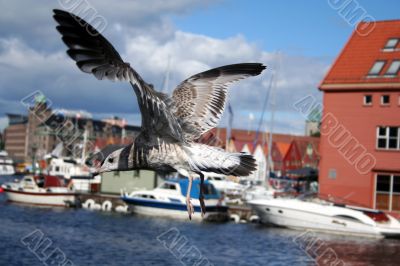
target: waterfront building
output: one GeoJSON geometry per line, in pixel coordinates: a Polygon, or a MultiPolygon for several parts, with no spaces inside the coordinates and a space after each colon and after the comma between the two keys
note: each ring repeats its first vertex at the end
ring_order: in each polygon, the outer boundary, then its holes
{"type": "Polygon", "coordinates": [[[319,178],[321,193],[341,197],[359,204],[387,211],[400,212],[400,59],[400,20],[378,21],[374,24],[374,29],[367,35],[360,34],[358,30],[366,26],[361,22],[351,36],[318,88],[323,92],[323,114],[321,120],[321,133],[320,152],[321,156],[319,178]]]}
{"type": "Polygon", "coordinates": [[[126,124],[123,119],[114,118],[105,120],[97,120],[93,118],[85,112],[80,111],[52,110],[48,105],[45,97],[36,97],[34,103],[28,109],[28,114],[7,114],[9,122],[4,134],[5,149],[15,160],[30,162],[35,158],[41,159],[45,155],[51,153],[58,143],[63,142],[64,148],[64,156],[76,156],[81,154],[84,148],[87,155],[96,149],[100,149],[109,144],[119,144],[131,142],[137,135],[140,131],[140,127],[126,124]]]}

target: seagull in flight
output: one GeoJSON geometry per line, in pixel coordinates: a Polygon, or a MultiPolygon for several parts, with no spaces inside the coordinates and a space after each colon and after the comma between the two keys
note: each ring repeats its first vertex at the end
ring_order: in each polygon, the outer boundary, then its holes
{"type": "Polygon", "coordinates": [[[139,74],[128,63],[123,61],[116,49],[92,26],[81,18],[71,13],[56,9],[53,16],[58,24],[56,28],[62,36],[62,40],[68,48],[67,53],[75,62],[80,70],[93,75],[100,80],[124,81],[129,82],[136,95],[142,118],[140,133],[130,145],[106,152],[98,166],[97,172],[120,171],[142,169],[149,169],[157,171],[185,170],[188,174],[189,183],[186,198],[186,202],[189,219],[194,212],[193,206],[190,200],[190,194],[193,178],[196,174],[200,176],[200,195],[201,215],[205,215],[204,193],[203,188],[204,176],[202,172],[211,172],[237,176],[248,176],[258,167],[252,155],[241,153],[230,153],[220,148],[214,147],[196,142],[204,133],[217,126],[225,108],[228,89],[229,85],[236,81],[249,77],[259,75],[266,67],[259,63],[244,63],[221,66],[192,76],[180,83],[170,96],[155,90],[152,85],[143,80],[139,74]]]}

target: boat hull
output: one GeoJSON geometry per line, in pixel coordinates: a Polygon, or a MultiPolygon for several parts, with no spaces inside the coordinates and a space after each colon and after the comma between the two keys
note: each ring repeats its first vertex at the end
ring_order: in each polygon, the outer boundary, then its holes
{"type": "MultiPolygon", "coordinates": [[[[306,212],[306,211],[299,209],[280,206],[276,206],[273,204],[260,204],[250,203],[250,204],[259,217],[262,223],[299,230],[309,230],[333,234],[350,235],[378,238],[382,238],[387,236],[394,237],[400,237],[400,228],[382,225],[363,224],[357,221],[352,221],[348,219],[342,219],[339,217],[335,217],[328,215],[324,215],[320,213],[314,213],[311,211],[306,212]]],[[[397,224],[397,221],[391,221],[397,224]]]]}
{"type": "Polygon", "coordinates": [[[12,202],[28,204],[32,205],[51,206],[65,207],[72,206],[76,204],[76,195],[73,193],[53,193],[49,192],[43,193],[35,192],[17,191],[4,188],[4,191],[8,200],[12,202]]]}
{"type": "MultiPolygon", "coordinates": [[[[179,202],[164,202],[152,200],[147,200],[135,198],[123,197],[122,196],[122,200],[129,205],[132,211],[137,214],[153,216],[158,216],[174,218],[183,219],[188,219],[187,209],[186,205],[179,202]]],[[[195,212],[192,216],[192,220],[199,220],[216,221],[220,222],[228,220],[228,207],[224,206],[215,205],[211,206],[206,206],[206,213],[204,217],[201,217],[201,210],[200,206],[193,205],[195,212]]]]}

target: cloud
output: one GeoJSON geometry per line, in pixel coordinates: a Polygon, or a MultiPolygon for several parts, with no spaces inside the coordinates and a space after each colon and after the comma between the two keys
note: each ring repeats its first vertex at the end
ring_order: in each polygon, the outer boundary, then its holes
{"type": "MultiPolygon", "coordinates": [[[[242,62],[261,62],[268,66],[262,75],[238,82],[231,88],[229,98],[232,106],[242,117],[236,116],[237,122],[234,126],[246,128],[247,122],[239,123],[239,119],[246,121],[250,112],[255,114],[257,123],[252,123],[257,126],[261,115],[264,100],[270,87],[270,80],[273,72],[276,80],[276,86],[270,94],[266,111],[271,111],[271,102],[275,102],[276,118],[276,130],[283,132],[287,131],[299,133],[304,133],[304,118],[294,110],[293,104],[306,95],[310,94],[321,100],[321,95],[316,89],[329,65],[326,59],[287,55],[280,53],[273,53],[264,51],[256,45],[248,42],[243,36],[239,35],[224,39],[219,39],[191,33],[176,31],[169,39],[161,41],[153,35],[133,37],[126,40],[126,58],[144,75],[147,80],[159,81],[156,85],[160,85],[160,72],[164,73],[170,57],[171,64],[170,71],[172,76],[169,93],[180,82],[192,75],[221,65],[242,62]]],[[[264,118],[266,125],[269,121],[269,113],[264,118]]],[[[226,125],[223,120],[222,125],[226,125]]]]}
{"type": "MultiPolygon", "coordinates": [[[[0,40],[0,98],[4,101],[18,102],[25,97],[34,91],[39,90],[51,100],[55,107],[62,107],[74,109],[86,109],[92,112],[111,112],[115,111],[132,112],[138,112],[132,91],[127,84],[108,82],[110,81],[99,81],[92,77],[79,71],[72,60],[66,57],[64,50],[53,53],[38,52],[17,39],[0,40]],[[118,106],[116,108],[110,103],[118,106]]],[[[0,108],[0,112],[11,112],[3,104],[0,108]]]]}
{"type": "MultiPolygon", "coordinates": [[[[117,4],[113,4],[108,0],[98,0],[94,1],[82,0],[41,0],[40,2],[33,0],[18,0],[12,1],[0,0],[0,5],[2,8],[0,19],[0,35],[3,38],[19,38],[32,47],[37,50],[54,50],[59,48],[59,39],[56,34],[55,23],[52,17],[52,9],[61,9],[69,11],[79,15],[85,19],[90,21],[91,15],[102,17],[107,23],[106,33],[115,37],[113,33],[110,29],[114,28],[117,24],[129,29],[131,33],[140,34],[148,32],[157,33],[160,37],[164,33],[169,31],[168,28],[173,27],[169,21],[169,16],[174,15],[183,15],[197,8],[204,8],[219,1],[211,0],[170,0],[166,1],[162,0],[119,0],[117,4]]],[[[115,42],[118,43],[123,39],[121,35],[115,42]]]]}
{"type": "Polygon", "coordinates": [[[167,40],[160,41],[157,36],[150,35],[144,36],[134,36],[126,40],[126,58],[137,68],[153,76],[159,75],[165,71],[168,63],[168,58],[170,58],[171,62],[172,85],[176,85],[181,81],[195,74],[218,66],[240,62],[259,62],[262,52],[255,46],[249,43],[240,35],[225,39],[218,39],[196,34],[179,31],[175,31],[167,40]]]}
{"type": "MultiPolygon", "coordinates": [[[[261,113],[261,109],[268,90],[272,72],[277,80],[276,91],[270,95],[270,100],[275,99],[276,121],[276,130],[303,133],[299,120],[305,120],[291,108],[293,103],[308,94],[313,94],[320,98],[316,88],[328,66],[327,59],[296,56],[265,51],[240,34],[222,39],[181,31],[175,28],[169,19],[170,15],[184,14],[194,9],[207,7],[210,2],[177,0],[175,1],[153,1],[150,6],[147,1],[128,2],[122,1],[111,9],[106,1],[92,2],[98,12],[107,19],[108,26],[103,33],[115,46],[125,60],[129,62],[142,76],[148,82],[160,88],[170,60],[170,79],[169,90],[191,75],[222,65],[243,62],[261,62],[269,66],[261,76],[242,81],[232,86],[229,98],[235,113],[235,127],[247,128],[248,113],[254,113],[258,122],[261,113]]],[[[128,117],[128,121],[139,122],[139,112],[135,97],[129,85],[123,83],[97,80],[93,77],[80,71],[65,53],[66,49],[54,28],[55,24],[51,17],[51,10],[43,5],[37,6],[36,2],[29,2],[28,7],[21,8],[21,1],[3,3],[9,12],[5,16],[0,18],[0,25],[10,25],[0,27],[0,116],[7,112],[20,112],[25,110],[20,107],[19,101],[33,91],[40,90],[51,100],[55,107],[74,109],[84,109],[99,117],[115,114],[128,117]]],[[[269,121],[268,113],[264,120],[269,121]]],[[[223,126],[227,118],[223,118],[223,126]]],[[[267,111],[272,110],[270,105],[267,111]]]]}

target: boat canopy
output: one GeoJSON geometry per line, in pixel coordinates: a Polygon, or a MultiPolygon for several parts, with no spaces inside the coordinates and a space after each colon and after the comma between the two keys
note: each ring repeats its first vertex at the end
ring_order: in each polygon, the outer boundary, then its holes
{"type": "MultiPolygon", "coordinates": [[[[204,182],[204,198],[207,199],[218,199],[222,196],[219,193],[211,183],[206,180],[204,182]]],[[[186,195],[188,187],[189,182],[188,179],[184,178],[185,179],[177,179],[167,180],[170,182],[178,183],[180,187],[181,191],[183,195],[186,195]]],[[[192,198],[198,198],[200,194],[200,180],[198,179],[194,179],[192,185],[191,193],[190,194],[192,198]]]]}

